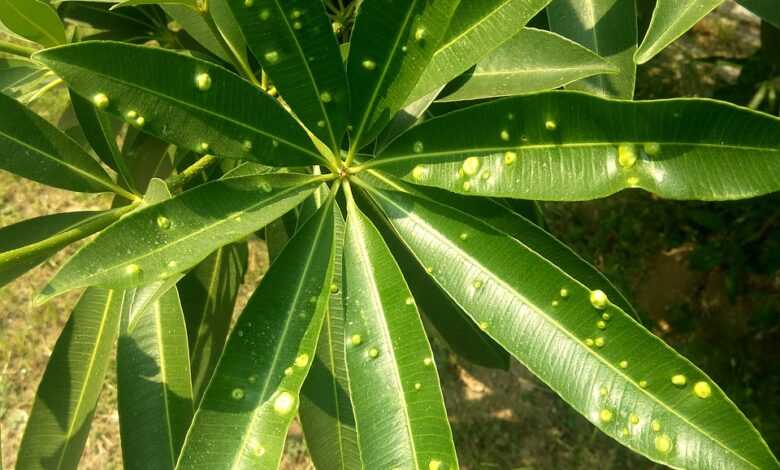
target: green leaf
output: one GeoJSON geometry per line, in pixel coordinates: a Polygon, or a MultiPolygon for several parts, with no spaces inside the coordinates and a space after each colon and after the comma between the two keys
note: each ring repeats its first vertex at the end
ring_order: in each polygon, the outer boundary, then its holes
{"type": "Polygon", "coordinates": [[[248,257],[248,249],[246,241],[222,247],[218,249],[186,275],[179,284],[187,325],[191,363],[192,379],[195,401],[199,403],[225,344],[233,315],[237,295],[247,269],[248,257]]]}
{"type": "Polygon", "coordinates": [[[323,178],[289,174],[232,178],[212,182],[183,193],[170,200],[145,207],[130,214],[104,231],[74,255],[48,284],[37,301],[43,301],[71,289],[93,285],[127,288],[139,286],[175,275],[194,266],[219,247],[239,240],[262,227],[297,205],[318,186],[323,178]]]}
{"type": "Polygon", "coordinates": [[[454,91],[445,90],[444,96],[437,101],[460,101],[523,94],[554,89],[584,77],[615,72],[616,68],[604,59],[576,43],[548,31],[526,28],[505,43],[476,65],[473,71],[468,72],[464,83],[454,87],[454,91]]]}
{"type": "Polygon", "coordinates": [[[278,468],[288,429],[298,407],[300,390],[314,356],[328,298],[328,290],[333,268],[334,230],[333,199],[329,200],[316,215],[299,231],[264,277],[236,324],[190,429],[177,469],[199,469],[278,468]]]}
{"type": "Polygon", "coordinates": [[[371,194],[421,263],[434,267],[433,275],[437,282],[490,335],[596,426],[617,441],[657,462],[676,468],[703,468],[724,469],[743,468],[768,469],[780,466],[761,437],[740,411],[704,373],[638,324],[600,293],[592,291],[528,247],[476,218],[429,200],[394,191],[374,190],[371,194]]]}
{"type": "Polygon", "coordinates": [[[74,212],[53,214],[30,219],[11,225],[0,228],[0,286],[7,284],[19,276],[32,269],[69,244],[103,229],[115,221],[129,209],[119,208],[111,211],[74,212]]]}
{"type": "Polygon", "coordinates": [[[115,186],[103,168],[72,139],[12,98],[0,93],[0,112],[4,118],[0,122],[0,168],[32,180],[58,188],[84,192],[104,192],[114,190],[115,186]]]}
{"type": "Polygon", "coordinates": [[[154,16],[148,17],[149,9],[131,8],[126,8],[118,10],[111,10],[111,7],[117,2],[113,1],[107,2],[69,1],[61,3],[58,9],[59,14],[63,19],[78,23],[86,24],[97,30],[103,30],[126,33],[128,37],[150,35],[155,31],[154,16]]]}
{"type": "Polygon", "coordinates": [[[234,59],[234,52],[246,59],[246,45],[237,25],[229,12],[227,17],[223,14],[227,8],[222,1],[211,3],[211,18],[201,14],[187,6],[171,4],[164,4],[160,7],[187,32],[195,41],[207,51],[213,54],[227,63],[232,63],[234,59]],[[219,34],[224,34],[224,38],[234,45],[234,51],[231,50],[227,43],[220,38],[219,34]],[[224,30],[220,30],[217,21],[223,25],[224,30]]]}
{"type": "Polygon", "coordinates": [[[117,369],[118,403],[124,469],[173,469],[194,413],[186,327],[178,293],[175,287],[162,282],[126,292],[117,351],[117,369]],[[143,300],[151,295],[160,295],[156,301],[146,304],[143,300]],[[135,315],[131,314],[137,301],[145,304],[135,315]],[[163,294],[145,291],[164,291],[163,294]]]}
{"type": "Polygon", "coordinates": [[[122,292],[92,288],[85,291],[72,313],[54,348],[39,387],[18,455],[17,468],[56,470],[77,468],[83,449],[117,335],[123,296],[122,292]]]}
{"type": "Polygon", "coordinates": [[[780,10],[775,0],[737,0],[740,4],[755,14],[776,27],[780,29],[780,10]]]}
{"type": "Polygon", "coordinates": [[[637,64],[642,64],[648,61],[683,34],[705,16],[725,1],[723,0],[690,0],[683,2],[676,0],[657,0],[656,6],[653,12],[649,28],[639,48],[636,52],[634,59],[637,64]]]}
{"type": "Polygon", "coordinates": [[[48,47],[66,43],[65,30],[54,8],[41,0],[0,0],[0,21],[13,32],[27,39],[48,47]]]}
{"type": "MultiPolygon", "coordinates": [[[[319,338],[316,355],[303,386],[299,414],[308,449],[317,470],[358,470],[363,469],[356,433],[354,416],[349,394],[349,385],[346,367],[345,332],[345,319],[341,291],[330,293],[322,330],[319,338]]],[[[342,282],[342,266],[344,227],[344,221],[340,209],[335,211],[335,236],[333,285],[340,286],[342,282]]]]}
{"type": "Polygon", "coordinates": [[[586,47],[606,59],[617,68],[618,74],[596,76],[570,84],[567,88],[607,97],[630,99],[634,97],[636,74],[636,67],[633,58],[637,48],[637,15],[636,2],[632,0],[554,0],[547,8],[550,29],[586,47]]]}
{"type": "Polygon", "coordinates": [[[197,12],[206,5],[206,0],[123,0],[112,8],[117,8],[130,6],[163,4],[174,5],[179,5],[188,7],[197,12]]]}
{"type": "Polygon", "coordinates": [[[746,198],[780,190],[780,119],[725,103],[703,99],[678,99],[641,102],[608,100],[575,92],[550,92],[542,94],[508,98],[466,108],[422,123],[396,139],[378,158],[367,163],[363,167],[375,167],[418,184],[440,187],[458,193],[540,200],[582,200],[604,197],[626,188],[637,187],[671,199],[724,200],[746,198]]]}
{"type": "Polygon", "coordinates": [[[353,149],[357,150],[375,138],[405,104],[414,86],[430,61],[445,32],[460,0],[441,0],[435,3],[425,0],[411,0],[407,2],[385,2],[371,1],[362,3],[359,9],[351,39],[347,68],[351,97],[351,125],[355,128],[352,135],[353,149]]]}
{"type": "Polygon", "coordinates": [[[348,212],[343,265],[343,289],[345,313],[348,327],[345,333],[349,340],[346,353],[350,390],[363,462],[368,469],[402,468],[407,469],[458,468],[457,458],[430,346],[412,296],[398,266],[376,228],[348,197],[348,212]]]}
{"type": "Polygon", "coordinates": [[[17,87],[22,86],[30,80],[37,77],[46,72],[35,63],[26,59],[6,58],[0,58],[0,92],[5,93],[12,96],[17,87]]]}
{"type": "Polygon", "coordinates": [[[320,157],[305,132],[276,101],[253,86],[225,69],[211,63],[166,50],[111,42],[94,41],[51,49],[36,54],[35,58],[51,68],[82,96],[93,97],[101,93],[108,99],[103,110],[127,119],[129,112],[134,125],[142,118],[144,131],[187,150],[231,158],[239,158],[283,166],[295,166],[316,163],[320,157]],[[158,71],[150,75],[149,70],[158,71]]]}
{"type": "Polygon", "coordinates": [[[415,101],[442,86],[470,68],[514,36],[538,13],[548,4],[551,0],[489,0],[471,1],[465,0],[460,2],[447,31],[432,59],[417,83],[406,103],[415,101]]]}
{"type": "Polygon", "coordinates": [[[349,99],[345,71],[331,23],[321,0],[297,0],[293,2],[278,0],[227,0],[252,51],[285,100],[308,128],[332,149],[340,148],[341,138],[346,128],[349,99]]]}

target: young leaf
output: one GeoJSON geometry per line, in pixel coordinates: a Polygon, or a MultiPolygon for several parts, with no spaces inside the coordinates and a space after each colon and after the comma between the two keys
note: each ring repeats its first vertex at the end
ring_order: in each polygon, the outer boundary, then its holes
{"type": "Polygon", "coordinates": [[[0,113],[3,117],[0,121],[0,168],[32,180],[55,187],[74,191],[89,192],[106,192],[114,190],[115,186],[101,165],[81,148],[75,141],[15,100],[0,93],[0,113]]]}
{"type": "MultiPolygon", "coordinates": [[[[299,414],[306,440],[306,444],[316,468],[320,470],[359,470],[363,469],[356,433],[354,416],[350,398],[345,353],[345,320],[341,291],[330,294],[322,330],[319,338],[316,355],[303,386],[299,414]]],[[[340,209],[334,211],[335,217],[335,231],[334,266],[332,284],[338,286],[342,285],[342,265],[344,230],[344,221],[340,209]]]]}
{"type": "Polygon", "coordinates": [[[215,181],[183,193],[169,200],[137,210],[110,227],[81,249],[66,263],[44,289],[38,301],[43,301],[71,289],[92,285],[98,285],[125,288],[135,287],[169,277],[189,269],[219,247],[238,240],[257,230],[299,204],[321,183],[322,178],[289,174],[241,177],[215,181]]]}
{"type": "Polygon", "coordinates": [[[614,73],[617,69],[604,59],[576,43],[548,31],[526,28],[478,63],[473,71],[469,71],[464,82],[454,87],[452,91],[445,89],[443,96],[437,101],[458,101],[524,94],[554,89],[579,79],[593,75],[614,73]]]}
{"type": "Polygon", "coordinates": [[[211,63],[166,50],[111,42],[94,41],[51,49],[36,54],[35,58],[48,66],[64,79],[75,91],[87,97],[104,96],[104,110],[129,120],[132,124],[161,139],[175,144],[183,149],[225,157],[245,159],[283,166],[298,166],[316,163],[320,157],[305,132],[275,100],[232,73],[211,63]]]}
{"type": "Polygon", "coordinates": [[[651,59],[662,50],[682,35],[710,12],[724,2],[724,0],[690,0],[682,2],[678,0],[658,0],[652,16],[649,28],[634,57],[636,64],[643,64],[651,59]]]}
{"type": "Polygon", "coordinates": [[[248,248],[245,241],[219,248],[185,276],[179,284],[184,312],[187,323],[193,387],[195,403],[199,403],[223,349],[229,331],[239,287],[242,284],[248,261],[248,248]]]}
{"type": "Polygon", "coordinates": [[[540,200],[580,200],[604,197],[626,188],[638,187],[670,199],[724,200],[746,198],[780,190],[780,119],[725,103],[703,99],[679,99],[639,102],[608,100],[574,92],[550,92],[541,94],[502,99],[456,111],[422,123],[396,139],[378,158],[367,163],[363,167],[376,167],[415,183],[443,188],[458,193],[540,200]]]}
{"type": "Polygon", "coordinates": [[[117,372],[118,404],[124,469],[173,469],[194,412],[186,327],[178,293],[175,287],[162,282],[126,292],[117,351],[117,372]],[[135,302],[156,294],[144,290],[164,291],[155,302],[147,303],[136,315],[131,315],[135,302]]]}
{"type": "Polygon", "coordinates": [[[209,469],[278,468],[288,428],[298,408],[300,389],[311,365],[327,304],[328,292],[333,269],[334,229],[332,197],[294,237],[281,255],[278,262],[273,264],[254,293],[234,328],[188,434],[177,469],[209,469]]]}
{"type": "Polygon", "coordinates": [[[20,36],[48,47],[64,44],[66,40],[64,27],[55,10],[45,2],[38,0],[0,0],[0,22],[20,36]]]}
{"type": "Polygon", "coordinates": [[[637,15],[636,2],[632,0],[554,0],[547,8],[550,29],[586,47],[607,60],[616,67],[618,74],[600,75],[569,84],[567,88],[583,91],[602,96],[626,99],[633,99],[636,79],[636,67],[633,58],[637,48],[637,15]]]}
{"type": "Polygon", "coordinates": [[[122,292],[91,288],[86,290],[75,307],[53,350],[38,390],[18,455],[17,468],[30,469],[63,470],[77,468],[89,430],[92,418],[117,335],[123,296],[122,292]]]}
{"type": "Polygon", "coordinates": [[[445,32],[459,0],[442,0],[435,3],[425,0],[411,0],[407,2],[386,2],[370,1],[362,3],[357,16],[351,39],[347,67],[351,97],[351,115],[350,122],[354,129],[352,136],[353,149],[357,150],[374,139],[404,105],[423,71],[430,61],[445,32]]]}
{"type": "Polygon", "coordinates": [[[227,0],[252,51],[285,100],[308,128],[332,149],[338,149],[346,126],[349,99],[345,72],[339,49],[327,14],[321,0],[297,0],[293,2],[278,0],[256,0],[249,2],[242,0],[227,0]]]}
{"type": "Polygon", "coordinates": [[[362,459],[367,469],[392,468],[419,469],[458,468],[457,459],[432,353],[413,298],[399,268],[376,228],[348,196],[348,212],[343,265],[343,291],[348,343],[346,355],[350,389],[362,459]]]}
{"type": "Polygon", "coordinates": [[[750,422],[704,373],[638,324],[610,301],[603,292],[590,290],[526,246],[478,219],[429,200],[394,191],[373,190],[372,195],[420,262],[433,267],[433,275],[439,285],[489,334],[586,418],[617,441],[657,462],[676,468],[776,468],[780,465],[750,422]]]}
{"type": "Polygon", "coordinates": [[[465,0],[460,2],[447,31],[432,58],[408,99],[407,104],[415,101],[442,86],[470,68],[518,33],[528,22],[548,4],[551,0],[489,0],[471,1],[465,0]]]}

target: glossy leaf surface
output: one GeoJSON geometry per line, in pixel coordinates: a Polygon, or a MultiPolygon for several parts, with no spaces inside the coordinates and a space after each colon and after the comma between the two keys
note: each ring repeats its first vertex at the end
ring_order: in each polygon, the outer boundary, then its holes
{"type": "Polygon", "coordinates": [[[308,128],[332,149],[338,148],[346,128],[349,100],[345,70],[331,24],[321,0],[256,0],[249,5],[243,0],[228,0],[250,48],[285,100],[308,128]]]}
{"type": "Polygon", "coordinates": [[[72,139],[15,100],[0,93],[0,111],[3,117],[0,121],[0,168],[7,171],[50,186],[81,192],[103,192],[112,190],[113,183],[100,164],[85,151],[72,139]]]}
{"type": "Polygon", "coordinates": [[[265,163],[292,166],[316,163],[319,157],[305,132],[276,101],[236,75],[211,63],[166,50],[109,42],[93,41],[44,51],[34,55],[58,74],[77,92],[89,98],[102,92],[109,100],[104,110],[126,119],[131,116],[130,122],[137,126],[141,118],[144,131],[187,150],[224,157],[247,159],[265,163]]]}
{"type": "Polygon", "coordinates": [[[554,89],[584,77],[600,74],[610,74],[616,71],[615,67],[605,60],[582,46],[552,32],[531,28],[526,28],[478,63],[474,69],[467,72],[464,83],[455,87],[451,92],[445,89],[444,96],[437,101],[458,101],[524,94],[554,89]]]}
{"type": "Polygon", "coordinates": [[[39,387],[18,455],[17,468],[56,470],[77,468],[88,435],[91,422],[117,335],[123,298],[122,292],[92,288],[86,290],[75,307],[63,331],[55,345],[39,387]]]}
{"type": "Polygon", "coordinates": [[[638,324],[605,297],[598,295],[591,301],[592,291],[526,246],[478,219],[429,200],[394,191],[380,190],[371,193],[420,262],[433,267],[432,275],[440,286],[490,335],[596,426],[622,444],[658,462],[677,468],[733,469],[738,468],[776,468],[780,465],[749,421],[704,373],[638,324]]]}
{"type": "Polygon", "coordinates": [[[350,388],[362,458],[366,468],[403,468],[407,469],[457,468],[457,458],[430,346],[413,299],[400,270],[376,228],[357,206],[349,203],[344,252],[343,287],[348,344],[346,354],[350,388]]]}
{"type": "Polygon", "coordinates": [[[195,265],[219,247],[238,240],[257,230],[294,207],[315,189],[321,180],[306,176],[288,174],[280,175],[239,177],[216,181],[200,186],[161,203],[148,206],[132,213],[103,232],[77,252],[49,283],[42,293],[43,300],[74,288],[92,285],[100,285],[125,288],[134,287],[172,276],[195,265]]]}
{"type": "Polygon", "coordinates": [[[635,0],[555,0],[546,8],[551,30],[556,32],[586,47],[607,60],[618,69],[616,74],[594,76],[571,84],[567,88],[596,94],[601,96],[628,99],[633,99],[636,76],[636,67],[633,58],[637,48],[637,10],[635,0]]]}
{"type": "Polygon", "coordinates": [[[658,0],[647,32],[635,55],[635,61],[638,65],[648,61],[691,28],[701,19],[725,1],[723,0],[690,0],[686,1],[672,0],[658,0]]]}
{"type": "Polygon", "coordinates": [[[0,22],[12,31],[22,37],[48,47],[65,43],[66,39],[64,27],[55,10],[45,2],[38,0],[0,0],[0,22]]]}
{"type": "Polygon", "coordinates": [[[470,68],[514,36],[539,12],[548,4],[551,0],[490,0],[470,1],[466,0],[460,2],[448,28],[432,59],[417,83],[406,103],[415,101],[442,86],[470,68]]]}
{"type": "Polygon", "coordinates": [[[679,99],[639,102],[607,100],[575,92],[551,92],[542,94],[508,98],[474,106],[427,121],[400,136],[376,159],[367,164],[419,184],[441,187],[458,193],[540,200],[582,200],[604,197],[626,188],[637,187],[671,199],[723,200],[745,198],[777,191],[780,186],[780,119],[713,100],[679,99]]]}
{"type": "Polygon", "coordinates": [[[459,0],[441,0],[434,2],[423,0],[412,0],[408,2],[367,1],[361,4],[352,33],[347,67],[351,96],[351,115],[350,124],[354,127],[353,146],[356,150],[370,142],[405,104],[414,86],[429,63],[445,33],[459,0]]]}
{"type": "Polygon", "coordinates": [[[278,468],[288,428],[298,409],[300,389],[311,365],[314,356],[328,298],[328,288],[332,274],[334,236],[332,198],[298,233],[264,277],[235,326],[189,432],[177,469],[225,469],[278,468]]]}

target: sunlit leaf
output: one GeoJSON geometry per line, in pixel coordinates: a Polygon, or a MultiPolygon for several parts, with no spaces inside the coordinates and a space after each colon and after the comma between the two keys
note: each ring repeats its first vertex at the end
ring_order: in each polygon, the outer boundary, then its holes
{"type": "Polygon", "coordinates": [[[12,31],[22,37],[46,46],[54,46],[65,43],[66,39],[64,27],[55,10],[46,2],[39,0],[0,0],[0,22],[12,31]]]}

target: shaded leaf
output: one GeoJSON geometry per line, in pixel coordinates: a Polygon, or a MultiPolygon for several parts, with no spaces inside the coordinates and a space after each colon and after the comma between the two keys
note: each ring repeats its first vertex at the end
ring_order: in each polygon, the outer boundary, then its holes
{"type": "Polygon", "coordinates": [[[22,37],[48,47],[65,43],[66,39],[64,27],[54,9],[45,2],[38,0],[0,0],[0,22],[12,31],[22,37]]]}
{"type": "Polygon", "coordinates": [[[742,5],[758,16],[780,29],[780,9],[775,1],[776,0],[736,0],[742,5]]]}

